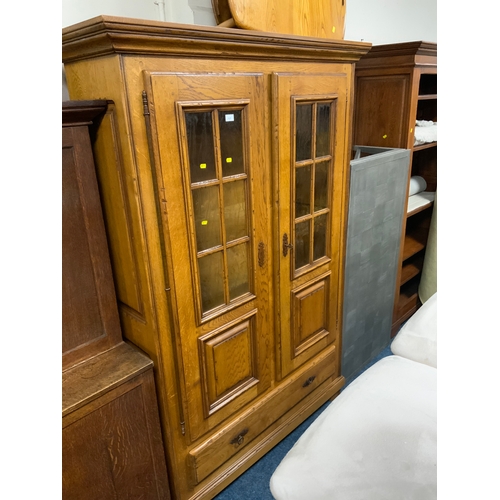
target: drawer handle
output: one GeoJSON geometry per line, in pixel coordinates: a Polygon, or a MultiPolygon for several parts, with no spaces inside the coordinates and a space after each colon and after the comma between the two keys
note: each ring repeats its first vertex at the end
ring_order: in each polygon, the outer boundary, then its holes
{"type": "Polygon", "coordinates": [[[308,378],[303,385],[304,388],[308,386],[315,380],[316,376],[312,376],[308,378]]]}
{"type": "Polygon", "coordinates": [[[230,444],[232,444],[236,446],[236,447],[241,445],[244,441],[244,436],[248,433],[248,429],[244,429],[240,434],[230,441],[230,444]]]}

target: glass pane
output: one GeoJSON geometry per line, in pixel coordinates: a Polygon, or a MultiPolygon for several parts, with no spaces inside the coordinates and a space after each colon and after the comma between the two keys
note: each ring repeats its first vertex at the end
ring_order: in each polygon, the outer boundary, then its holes
{"type": "Polygon", "coordinates": [[[312,104],[298,104],[296,107],[296,161],[311,159],[312,131],[312,104]]]}
{"type": "Polygon", "coordinates": [[[205,250],[222,244],[221,237],[219,202],[219,186],[211,186],[203,188],[192,190],[195,221],[195,226],[197,246],[197,251],[205,250]]]}
{"type": "Polygon", "coordinates": [[[224,184],[224,208],[226,236],[226,241],[228,242],[248,235],[247,225],[246,202],[245,189],[246,185],[246,181],[240,181],[230,182],[224,184]]]}
{"type": "Polygon", "coordinates": [[[295,183],[296,187],[295,192],[296,196],[295,203],[295,217],[297,218],[310,213],[310,201],[311,179],[311,165],[299,168],[296,168],[295,175],[296,173],[295,183]]]}
{"type": "Polygon", "coordinates": [[[324,214],[314,218],[314,241],[313,256],[313,260],[316,260],[326,255],[326,240],[327,228],[328,214],[324,214]]]}
{"type": "Polygon", "coordinates": [[[316,164],[315,171],[315,191],[314,210],[317,211],[328,207],[328,177],[331,161],[316,164]]]}
{"type": "Polygon", "coordinates": [[[227,249],[227,253],[230,301],[232,300],[248,292],[249,292],[248,267],[248,244],[244,243],[227,249]]]}
{"type": "Polygon", "coordinates": [[[233,111],[219,111],[219,119],[220,139],[223,177],[244,173],[243,144],[242,121],[242,110],[233,111]]]}
{"type": "Polygon", "coordinates": [[[191,179],[191,183],[207,180],[216,179],[214,144],[212,118],[212,112],[189,113],[185,114],[187,136],[191,179]]]}
{"type": "Polygon", "coordinates": [[[212,309],[225,303],[224,297],[223,274],[223,255],[221,251],[198,259],[199,264],[200,280],[202,304],[202,309],[204,313],[212,309]]]}
{"type": "Polygon", "coordinates": [[[316,157],[330,155],[330,139],[331,135],[330,126],[330,114],[331,104],[318,104],[317,108],[316,131],[316,157]]]}
{"type": "Polygon", "coordinates": [[[295,268],[298,269],[308,264],[309,264],[310,238],[310,221],[305,221],[296,224],[295,229],[295,243],[294,247],[295,251],[295,268]]]}

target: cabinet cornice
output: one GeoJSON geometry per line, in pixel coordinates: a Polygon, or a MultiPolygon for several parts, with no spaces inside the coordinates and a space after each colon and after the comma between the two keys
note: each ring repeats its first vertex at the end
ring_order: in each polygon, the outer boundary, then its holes
{"type": "Polygon", "coordinates": [[[152,55],[181,55],[185,57],[195,57],[257,59],[261,60],[270,59],[305,61],[356,62],[371,49],[371,43],[294,36],[229,28],[188,25],[105,16],[100,16],[63,29],[63,48],[62,57],[64,63],[84,59],[113,54],[152,55]]]}

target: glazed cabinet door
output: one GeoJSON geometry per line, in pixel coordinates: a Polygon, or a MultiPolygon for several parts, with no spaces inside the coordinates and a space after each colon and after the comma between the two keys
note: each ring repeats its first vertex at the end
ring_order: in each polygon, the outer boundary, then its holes
{"type": "Polygon", "coordinates": [[[263,76],[259,74],[201,74],[145,73],[145,80],[151,116],[151,130],[166,244],[165,257],[167,261],[175,322],[174,334],[179,345],[178,358],[182,381],[187,436],[193,441],[253,400],[270,386],[272,362],[272,328],[269,245],[270,239],[270,182],[266,173],[269,154],[265,136],[266,104],[263,76]]]}
{"type": "Polygon", "coordinates": [[[334,343],[337,337],[339,307],[339,273],[342,224],[341,220],[346,158],[345,146],[347,78],[345,74],[314,75],[274,74],[275,99],[274,120],[278,135],[277,159],[279,167],[279,222],[279,330],[281,346],[280,354],[281,376],[285,376],[334,343]]]}

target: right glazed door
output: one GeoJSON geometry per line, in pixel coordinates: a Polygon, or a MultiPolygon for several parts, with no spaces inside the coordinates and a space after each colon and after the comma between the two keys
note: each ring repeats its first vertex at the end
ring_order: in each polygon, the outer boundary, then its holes
{"type": "Polygon", "coordinates": [[[336,349],[339,309],[339,270],[341,253],[345,165],[347,74],[308,75],[274,73],[275,108],[274,112],[275,128],[278,132],[277,148],[279,213],[278,219],[279,237],[279,304],[278,323],[280,330],[280,374],[284,377],[326,348],[336,349]]]}

